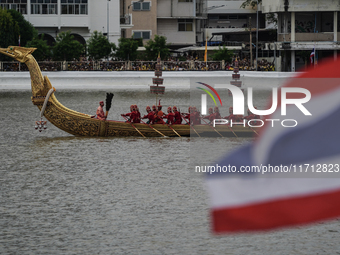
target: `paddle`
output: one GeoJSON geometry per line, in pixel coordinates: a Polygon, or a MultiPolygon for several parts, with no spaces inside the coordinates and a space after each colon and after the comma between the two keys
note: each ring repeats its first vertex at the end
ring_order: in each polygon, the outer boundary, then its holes
{"type": "Polygon", "coordinates": [[[186,119],[187,118],[182,117],[187,123],[194,131],[199,137],[201,137],[198,133],[186,119]]]}
{"type": "Polygon", "coordinates": [[[145,137],[134,125],[130,122],[128,120],[126,117],[122,115],[127,121],[128,122],[131,124],[132,128],[133,126],[137,132],[145,138],[145,137]]]}
{"type": "Polygon", "coordinates": [[[145,123],[145,122],[141,120],[141,122],[147,125],[151,128],[155,130],[156,132],[160,134],[164,137],[166,137],[166,136],[156,129],[147,123],[145,123]]]}
{"type": "Polygon", "coordinates": [[[169,124],[165,123],[168,127],[174,131],[179,137],[181,137],[169,124]]]}
{"type": "Polygon", "coordinates": [[[227,125],[228,127],[232,132],[235,136],[236,137],[238,137],[234,131],[233,131],[229,125],[228,123],[227,125]]]}
{"type": "Polygon", "coordinates": [[[108,114],[108,113],[110,109],[112,104],[112,100],[114,95],[113,93],[106,93],[106,105],[105,103],[106,107],[106,113],[105,115],[107,118],[108,114]]]}
{"type": "Polygon", "coordinates": [[[203,117],[199,115],[200,119],[201,119],[210,127],[215,131],[222,137],[224,136],[221,134],[214,128],[205,121],[203,117]]]}

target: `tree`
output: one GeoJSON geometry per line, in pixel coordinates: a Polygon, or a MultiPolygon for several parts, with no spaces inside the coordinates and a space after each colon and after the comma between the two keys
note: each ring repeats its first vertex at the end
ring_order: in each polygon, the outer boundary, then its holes
{"type": "Polygon", "coordinates": [[[158,56],[159,53],[161,58],[161,59],[165,59],[170,55],[169,50],[166,43],[166,37],[162,36],[155,35],[155,36],[154,40],[150,40],[148,41],[146,47],[145,45],[146,50],[146,54],[149,60],[156,60],[158,56]]]}
{"type": "Polygon", "coordinates": [[[5,48],[5,47],[18,45],[19,28],[18,24],[13,18],[9,12],[4,9],[0,9],[0,47],[5,48]]]}
{"type": "MultiPolygon", "coordinates": [[[[262,2],[262,0],[258,0],[258,2],[255,0],[247,0],[241,4],[240,8],[246,8],[247,6],[251,6],[252,9],[256,9],[254,8],[258,5],[256,4],[261,4],[262,2]]],[[[267,19],[269,23],[273,23],[275,26],[277,23],[277,17],[274,13],[270,13],[266,15],[266,19],[267,19]]]]}
{"type": "Polygon", "coordinates": [[[110,43],[107,38],[107,37],[102,34],[101,32],[95,31],[94,31],[91,36],[89,40],[87,41],[87,45],[88,55],[92,58],[96,60],[98,60],[104,58],[108,58],[112,52],[116,50],[116,46],[114,43],[110,43]]]}
{"type": "Polygon", "coordinates": [[[70,31],[66,31],[68,32],[61,32],[61,33],[57,35],[55,44],[53,47],[53,59],[56,60],[62,60],[71,61],[75,59],[79,60],[80,56],[84,53],[84,48],[82,44],[76,40],[74,38],[70,33],[70,31]]]}
{"type": "Polygon", "coordinates": [[[13,19],[17,22],[19,27],[20,41],[20,46],[26,46],[27,42],[31,40],[35,37],[37,37],[38,33],[31,23],[26,20],[25,19],[22,14],[15,10],[11,9],[7,11],[11,14],[11,15],[13,19]]]}
{"type": "Polygon", "coordinates": [[[32,40],[27,42],[26,46],[28,47],[37,48],[33,53],[32,55],[34,56],[36,60],[41,61],[48,59],[51,55],[51,50],[49,46],[48,47],[47,42],[48,41],[44,40],[44,35],[43,33],[40,37],[38,36],[34,37],[32,40]]]}
{"type": "Polygon", "coordinates": [[[233,51],[228,50],[225,46],[224,44],[222,49],[219,45],[219,50],[214,50],[214,54],[212,55],[212,59],[215,61],[220,61],[224,60],[228,62],[230,62],[232,61],[233,51]]]}
{"type": "Polygon", "coordinates": [[[254,8],[255,10],[255,8],[257,5],[257,3],[260,4],[262,3],[262,0],[246,0],[246,1],[242,3],[240,7],[242,8],[246,8],[247,6],[251,6],[253,10],[254,8]]]}
{"type": "Polygon", "coordinates": [[[126,38],[120,38],[119,41],[118,47],[115,54],[116,57],[121,60],[132,60],[132,61],[136,60],[138,53],[137,54],[138,45],[138,41],[135,40],[131,38],[132,39],[126,38]]]}

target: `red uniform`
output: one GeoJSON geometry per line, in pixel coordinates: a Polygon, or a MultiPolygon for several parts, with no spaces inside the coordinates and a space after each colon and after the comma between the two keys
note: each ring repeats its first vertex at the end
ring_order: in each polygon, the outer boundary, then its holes
{"type": "MultiPolygon", "coordinates": [[[[244,117],[244,119],[248,121],[250,120],[257,119],[261,119],[259,115],[251,114],[249,115],[244,117]]],[[[251,125],[258,125],[260,121],[251,121],[251,125]]]]}
{"type": "Polygon", "coordinates": [[[182,122],[182,118],[180,112],[176,111],[174,113],[174,117],[175,121],[174,119],[174,124],[181,124],[182,122]]]}
{"type": "Polygon", "coordinates": [[[212,113],[210,115],[203,117],[203,119],[207,119],[211,122],[216,118],[214,117],[215,115],[216,114],[212,113]]]}
{"type": "Polygon", "coordinates": [[[214,112],[214,119],[222,119],[222,118],[219,112],[214,112]]]}
{"type": "Polygon", "coordinates": [[[142,117],[142,119],[148,118],[150,120],[146,123],[150,124],[154,124],[155,120],[155,116],[153,112],[151,110],[150,112],[142,117]]]}
{"type": "Polygon", "coordinates": [[[122,114],[122,116],[129,117],[128,122],[136,123],[135,122],[137,115],[138,114],[134,111],[132,111],[132,112],[124,114],[122,114]]]}
{"type": "Polygon", "coordinates": [[[221,119],[222,118],[219,112],[219,109],[216,105],[214,108],[214,119],[221,119]]]}
{"type": "Polygon", "coordinates": [[[174,118],[175,114],[171,112],[169,113],[162,118],[166,118],[167,120],[167,124],[171,124],[170,125],[174,123],[174,118]]]}
{"type": "Polygon", "coordinates": [[[189,113],[185,115],[184,114],[183,118],[188,119],[188,123],[191,123],[191,114],[189,113]]]}
{"type": "Polygon", "coordinates": [[[231,115],[224,117],[225,118],[223,119],[232,120],[233,123],[238,122],[242,122],[242,116],[238,115],[229,114],[231,115]]]}
{"type": "Polygon", "coordinates": [[[135,117],[133,120],[134,123],[140,123],[141,121],[141,115],[139,111],[137,109],[135,117]]]}
{"type": "Polygon", "coordinates": [[[192,115],[191,123],[194,125],[196,125],[201,124],[200,113],[196,111],[194,111],[192,115]]]}
{"type": "Polygon", "coordinates": [[[209,108],[209,115],[208,115],[202,118],[204,119],[208,119],[210,123],[211,122],[214,120],[214,116],[215,116],[213,112],[213,108],[209,108]]]}

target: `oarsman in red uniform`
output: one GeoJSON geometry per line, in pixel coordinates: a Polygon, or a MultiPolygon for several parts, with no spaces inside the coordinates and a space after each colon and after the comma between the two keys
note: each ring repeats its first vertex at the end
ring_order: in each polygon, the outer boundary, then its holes
{"type": "Polygon", "coordinates": [[[141,117],[141,113],[140,115],[139,109],[137,105],[134,105],[135,114],[133,119],[133,123],[140,123],[141,117]]]}
{"type": "Polygon", "coordinates": [[[170,106],[167,108],[167,112],[168,114],[162,117],[167,119],[166,124],[170,124],[170,125],[174,123],[174,112],[173,114],[172,109],[170,106]]]}
{"type": "Polygon", "coordinates": [[[192,113],[191,124],[196,125],[201,124],[200,112],[198,112],[196,107],[194,106],[192,109],[192,113]]]}
{"type": "MultiPolygon", "coordinates": [[[[260,118],[260,116],[258,115],[256,115],[250,112],[249,107],[247,111],[248,115],[249,116],[245,116],[243,119],[247,120],[247,124],[249,120],[257,119],[259,120],[260,118]]],[[[251,125],[255,125],[260,124],[259,122],[261,121],[252,121],[251,120],[251,125]]],[[[253,107],[256,109],[257,109],[257,107],[253,107]]]]}
{"type": "Polygon", "coordinates": [[[148,114],[145,115],[141,118],[143,119],[148,118],[149,120],[148,119],[147,124],[154,124],[155,118],[154,112],[152,111],[151,110],[150,106],[148,106],[147,105],[146,110],[148,114]]]}
{"type": "MultiPolygon", "coordinates": [[[[242,122],[243,116],[241,115],[234,115],[233,112],[233,107],[229,107],[229,114],[231,114],[223,118],[228,120],[230,121],[231,119],[233,123],[238,122],[242,122]]],[[[230,122],[229,123],[230,125],[230,122]]]]}
{"type": "Polygon", "coordinates": [[[152,105],[152,112],[155,114],[153,115],[157,115],[158,112],[155,105],[152,105]]]}
{"type": "Polygon", "coordinates": [[[192,108],[193,107],[189,106],[188,111],[188,113],[182,113],[184,119],[188,119],[188,122],[185,124],[192,124],[191,121],[192,121],[191,117],[192,113],[192,108]]]}
{"type": "Polygon", "coordinates": [[[204,119],[208,119],[209,120],[209,124],[214,120],[214,116],[215,116],[213,112],[213,108],[211,106],[208,110],[209,115],[208,115],[202,118],[204,119]]]}
{"type": "Polygon", "coordinates": [[[221,119],[222,118],[220,114],[219,109],[216,105],[214,108],[214,119],[221,119]]]}
{"type": "Polygon", "coordinates": [[[174,124],[181,124],[182,122],[182,118],[180,112],[178,111],[176,106],[173,107],[174,115],[174,124]]]}
{"type": "Polygon", "coordinates": [[[158,110],[157,116],[158,115],[159,117],[163,117],[161,116],[165,115],[162,110],[162,105],[160,105],[160,99],[159,101],[159,105],[157,106],[158,110]]]}
{"type": "Polygon", "coordinates": [[[137,114],[135,110],[135,105],[131,105],[130,108],[131,113],[130,111],[130,113],[122,114],[120,115],[124,117],[129,117],[129,119],[125,122],[134,122],[134,121],[136,118],[136,114],[137,114]]]}
{"type": "Polygon", "coordinates": [[[163,118],[164,114],[162,110],[162,105],[160,105],[160,99],[159,101],[159,105],[157,106],[158,110],[157,108],[157,113],[155,117],[155,123],[160,124],[164,124],[163,118]]]}
{"type": "Polygon", "coordinates": [[[99,106],[96,111],[96,118],[100,120],[106,120],[106,117],[103,109],[104,103],[105,102],[101,101],[99,102],[99,106]]]}

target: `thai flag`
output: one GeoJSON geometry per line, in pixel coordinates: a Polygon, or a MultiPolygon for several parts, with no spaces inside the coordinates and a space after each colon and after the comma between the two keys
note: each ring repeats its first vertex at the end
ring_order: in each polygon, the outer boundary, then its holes
{"type": "Polygon", "coordinates": [[[313,48],[313,50],[310,55],[310,61],[312,65],[314,61],[313,62],[315,55],[315,48],[313,48]]]}
{"type": "MultiPolygon", "coordinates": [[[[294,119],[298,121],[298,126],[287,128],[279,124],[273,127],[271,122],[266,123],[256,140],[226,156],[217,163],[219,167],[236,166],[236,173],[223,172],[208,174],[206,183],[210,196],[210,202],[213,232],[219,233],[268,230],[277,228],[304,224],[334,218],[340,216],[340,173],[339,169],[340,159],[340,147],[339,143],[340,133],[340,73],[338,69],[340,59],[335,62],[331,61],[308,71],[291,80],[285,87],[296,87],[308,89],[311,93],[311,99],[304,105],[313,116],[306,116],[294,105],[287,106],[287,116],[282,116],[280,107],[268,118],[273,119],[294,119]],[[277,172],[268,174],[256,173],[243,173],[237,172],[243,166],[256,167],[271,166],[284,166],[292,172],[277,172]]],[[[289,98],[303,98],[297,93],[292,93],[289,98]]],[[[278,107],[280,104],[280,96],[278,96],[278,107]]]]}

